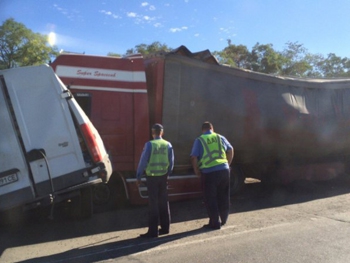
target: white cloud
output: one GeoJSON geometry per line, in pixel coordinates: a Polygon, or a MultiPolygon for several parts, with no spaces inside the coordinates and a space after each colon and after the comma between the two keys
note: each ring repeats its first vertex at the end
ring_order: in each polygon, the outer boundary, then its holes
{"type": "Polygon", "coordinates": [[[155,27],[157,28],[162,26],[161,23],[155,23],[154,26],[155,27]]]}
{"type": "Polygon", "coordinates": [[[198,36],[201,34],[197,33],[193,35],[196,37],[200,37],[198,36]]]}
{"type": "Polygon", "coordinates": [[[110,11],[102,10],[99,11],[99,12],[108,16],[110,16],[116,19],[119,18],[121,18],[119,15],[115,14],[110,11]]]}
{"type": "Polygon", "coordinates": [[[220,31],[225,33],[229,33],[230,31],[230,29],[228,28],[221,28],[223,27],[219,28],[220,31]]]}
{"type": "Polygon", "coordinates": [[[182,30],[186,30],[189,28],[185,26],[184,26],[180,28],[170,28],[170,32],[174,33],[184,31],[182,30]]]}
{"type": "Polygon", "coordinates": [[[133,12],[127,12],[127,16],[130,17],[137,17],[137,14],[133,12]]]}
{"type": "Polygon", "coordinates": [[[156,20],[156,18],[154,17],[145,16],[142,18],[148,22],[156,20]]]}
{"type": "Polygon", "coordinates": [[[141,3],[142,8],[143,7],[147,7],[148,5],[148,9],[151,11],[154,11],[156,9],[154,5],[150,5],[148,2],[145,2],[141,3]]]}

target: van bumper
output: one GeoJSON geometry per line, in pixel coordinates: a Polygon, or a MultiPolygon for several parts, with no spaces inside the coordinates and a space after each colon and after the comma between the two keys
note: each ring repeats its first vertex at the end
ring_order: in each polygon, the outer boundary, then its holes
{"type": "Polygon", "coordinates": [[[92,175],[96,175],[101,179],[103,183],[107,183],[109,180],[111,176],[113,171],[111,162],[108,155],[105,155],[104,160],[103,158],[102,162],[97,163],[95,167],[92,170],[91,168],[91,173],[92,175]]]}

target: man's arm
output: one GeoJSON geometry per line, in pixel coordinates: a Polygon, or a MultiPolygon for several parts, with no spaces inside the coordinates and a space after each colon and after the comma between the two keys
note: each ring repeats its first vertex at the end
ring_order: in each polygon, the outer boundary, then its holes
{"type": "Polygon", "coordinates": [[[174,152],[171,144],[169,142],[168,151],[169,165],[168,172],[168,176],[170,176],[172,172],[174,165],[174,152]]]}
{"type": "Polygon", "coordinates": [[[230,165],[233,159],[234,155],[234,150],[232,147],[230,150],[229,148],[226,152],[226,157],[229,165],[230,165]]]}
{"type": "Polygon", "coordinates": [[[194,171],[197,176],[199,177],[201,176],[201,172],[199,168],[198,161],[198,156],[201,156],[201,145],[198,139],[196,139],[193,144],[190,156],[191,163],[194,171]]]}
{"type": "Polygon", "coordinates": [[[221,136],[221,142],[223,143],[224,147],[226,150],[225,149],[226,156],[227,162],[228,160],[228,165],[230,165],[233,159],[234,155],[234,149],[233,147],[227,139],[223,136],[221,136]]]}
{"type": "Polygon", "coordinates": [[[192,166],[196,175],[199,177],[201,176],[201,174],[200,170],[198,166],[198,160],[196,156],[191,156],[191,160],[192,166]]]}
{"type": "Polygon", "coordinates": [[[141,181],[141,178],[143,174],[145,169],[146,169],[150,156],[150,147],[149,143],[146,143],[142,152],[138,166],[136,176],[136,183],[139,185],[141,181]]]}

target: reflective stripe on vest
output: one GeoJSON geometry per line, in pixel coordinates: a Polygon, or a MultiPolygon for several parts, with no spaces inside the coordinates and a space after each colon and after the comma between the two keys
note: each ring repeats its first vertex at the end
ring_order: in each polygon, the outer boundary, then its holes
{"type": "Polygon", "coordinates": [[[150,159],[146,168],[146,175],[149,176],[160,176],[166,174],[168,170],[169,165],[168,150],[168,143],[166,140],[162,139],[156,139],[158,140],[154,140],[150,141],[152,147],[151,152],[150,159]]]}
{"type": "Polygon", "coordinates": [[[200,140],[200,141],[203,147],[203,155],[200,161],[199,162],[199,167],[200,169],[213,167],[224,163],[227,163],[226,154],[224,148],[222,147],[222,143],[219,135],[215,133],[210,133],[212,134],[204,134],[197,138],[200,140]]]}

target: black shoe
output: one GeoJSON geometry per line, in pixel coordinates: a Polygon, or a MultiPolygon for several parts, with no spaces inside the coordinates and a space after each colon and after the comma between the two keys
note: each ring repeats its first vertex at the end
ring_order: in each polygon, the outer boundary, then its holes
{"type": "Polygon", "coordinates": [[[216,226],[214,226],[210,224],[207,224],[203,225],[203,228],[214,230],[218,230],[222,227],[220,225],[216,226]]]}
{"type": "Polygon", "coordinates": [[[169,230],[159,229],[159,235],[164,235],[169,234],[169,230]]]}
{"type": "Polygon", "coordinates": [[[140,234],[140,237],[145,238],[155,238],[159,236],[157,235],[153,235],[147,232],[148,233],[142,234],[140,234]]]}
{"type": "Polygon", "coordinates": [[[221,222],[221,226],[224,226],[226,223],[227,222],[221,222]]]}

